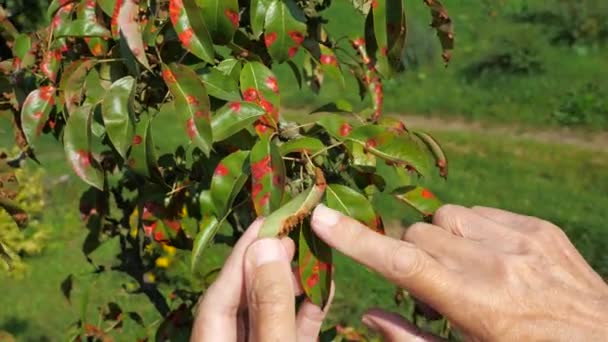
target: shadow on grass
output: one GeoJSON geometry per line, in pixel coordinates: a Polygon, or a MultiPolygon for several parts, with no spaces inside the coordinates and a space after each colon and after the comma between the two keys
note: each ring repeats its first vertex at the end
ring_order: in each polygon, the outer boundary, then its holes
{"type": "Polygon", "coordinates": [[[29,331],[36,330],[36,326],[32,326],[32,322],[28,320],[22,318],[11,316],[0,322],[0,332],[5,331],[12,335],[15,339],[20,341],[37,342],[50,342],[51,340],[48,336],[42,335],[34,337],[30,337],[26,339],[18,338],[22,335],[25,334],[29,331]]]}

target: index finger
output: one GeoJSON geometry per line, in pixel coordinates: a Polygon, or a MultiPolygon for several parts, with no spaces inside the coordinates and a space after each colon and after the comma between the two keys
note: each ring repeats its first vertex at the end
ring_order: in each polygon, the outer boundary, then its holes
{"type": "Polygon", "coordinates": [[[443,308],[449,299],[456,294],[454,289],[460,288],[455,284],[459,280],[456,274],[441,265],[427,253],[413,244],[397,240],[378,234],[356,221],[320,204],[315,210],[312,217],[311,225],[316,234],[330,246],[382,275],[392,282],[406,289],[418,298],[439,310],[443,308]]]}

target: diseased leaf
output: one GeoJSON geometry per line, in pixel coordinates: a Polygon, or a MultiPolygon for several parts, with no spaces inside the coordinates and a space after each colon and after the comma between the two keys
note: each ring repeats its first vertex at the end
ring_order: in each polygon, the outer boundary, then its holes
{"type": "Polygon", "coordinates": [[[227,104],[217,111],[211,121],[211,125],[213,133],[213,138],[214,142],[222,141],[250,126],[265,113],[263,109],[256,104],[239,101],[235,101],[227,104]]]}
{"type": "Polygon", "coordinates": [[[135,0],[119,0],[123,2],[120,7],[116,21],[120,32],[121,38],[125,40],[131,52],[138,62],[147,69],[150,69],[144,46],[143,39],[138,19],[139,12],[139,7],[135,0]]]}
{"type": "Polygon", "coordinates": [[[338,59],[334,52],[329,47],[311,40],[306,40],[304,44],[307,50],[319,65],[324,76],[332,77],[343,89],[346,87],[345,80],[340,67],[338,59]]]}
{"type": "Polygon", "coordinates": [[[311,156],[325,149],[325,146],[319,139],[311,137],[302,137],[302,138],[291,140],[281,145],[279,149],[282,156],[297,152],[300,153],[306,153],[311,156]]]}
{"type": "Polygon", "coordinates": [[[199,71],[200,76],[210,96],[227,101],[237,101],[241,99],[239,88],[237,81],[221,72],[216,68],[212,68],[204,71],[199,71]]]}
{"type": "Polygon", "coordinates": [[[47,10],[47,17],[49,21],[53,19],[54,16],[59,9],[68,5],[72,6],[73,8],[73,2],[75,2],[75,0],[53,0],[49,5],[48,9],[47,10]]]}
{"type": "Polygon", "coordinates": [[[44,126],[49,119],[49,115],[55,104],[55,95],[56,89],[52,86],[43,86],[28,95],[23,104],[21,112],[21,120],[22,130],[30,147],[35,147],[35,143],[37,139],[41,134],[44,126]]]}
{"type": "Polygon", "coordinates": [[[170,91],[175,98],[175,107],[177,114],[181,119],[185,131],[192,143],[203,151],[207,156],[210,154],[212,142],[212,133],[210,121],[210,105],[206,90],[202,82],[193,70],[186,66],[182,65],[173,64],[169,66],[163,65],[163,77],[170,91]]]}
{"type": "Polygon", "coordinates": [[[353,130],[355,123],[348,120],[343,116],[335,114],[330,114],[324,115],[317,121],[317,124],[324,128],[331,136],[340,141],[347,139],[351,134],[353,130]]]}
{"type": "Polygon", "coordinates": [[[405,10],[404,4],[402,0],[387,0],[387,10],[388,60],[393,71],[402,71],[403,69],[402,59],[404,55],[407,33],[407,28],[405,10]]]}
{"type": "Polygon", "coordinates": [[[410,206],[425,216],[429,216],[433,215],[438,208],[442,206],[442,202],[429,190],[421,187],[413,186],[406,189],[402,190],[398,193],[394,194],[396,198],[410,206]]]}
{"type": "Polygon", "coordinates": [[[225,44],[230,42],[236,30],[238,29],[240,17],[239,12],[239,5],[237,0],[199,0],[198,2],[205,22],[209,30],[211,36],[215,44],[225,44]]]}
{"type": "Polygon", "coordinates": [[[54,33],[56,37],[93,37],[108,38],[111,36],[111,32],[101,25],[95,22],[90,21],[85,19],[76,19],[62,25],[59,25],[54,33]]]}
{"type": "Polygon", "coordinates": [[[436,165],[439,169],[440,176],[447,179],[448,173],[448,160],[446,155],[443,149],[436,139],[435,139],[429,134],[424,132],[416,131],[414,133],[427,147],[432,154],[435,160],[436,165]]]}
{"type": "Polygon", "coordinates": [[[244,65],[240,75],[240,85],[242,94],[245,101],[257,103],[266,111],[266,115],[262,119],[263,124],[271,127],[276,128],[279,120],[279,115],[280,101],[278,80],[272,71],[260,62],[249,62],[244,65]]]}
{"type": "Polygon", "coordinates": [[[379,217],[374,210],[372,205],[368,199],[362,194],[346,186],[337,184],[329,184],[327,188],[325,202],[327,206],[357,220],[371,229],[380,233],[383,233],[383,228],[379,217]]]}
{"type": "Polygon", "coordinates": [[[436,29],[443,51],[442,56],[446,64],[450,61],[452,55],[452,51],[454,47],[454,35],[452,21],[445,8],[439,0],[424,0],[425,4],[431,9],[432,21],[431,26],[436,29]]]}
{"type": "Polygon", "coordinates": [[[276,62],[281,63],[294,57],[305,38],[307,29],[305,16],[294,0],[275,0],[270,3],[266,12],[264,28],[264,41],[270,55],[276,62]]]}
{"type": "Polygon", "coordinates": [[[71,63],[63,72],[60,83],[60,90],[64,90],[64,97],[67,110],[70,115],[75,107],[80,105],[84,88],[84,83],[89,70],[96,64],[96,60],[81,59],[71,63]]]}
{"type": "Polygon", "coordinates": [[[127,163],[128,166],[136,173],[149,178],[159,171],[156,169],[158,168],[152,133],[151,124],[152,119],[149,114],[146,112],[140,115],[139,121],[135,126],[135,133],[133,136],[131,143],[131,151],[127,163]]]}
{"type": "Polygon", "coordinates": [[[135,79],[130,76],[126,76],[113,83],[102,102],[102,115],[107,134],[114,147],[123,158],[126,158],[126,154],[128,149],[131,145],[134,136],[133,109],[135,79]]]}
{"type": "Polygon", "coordinates": [[[400,135],[396,135],[380,126],[374,125],[366,125],[355,129],[348,137],[349,140],[362,145],[368,151],[377,157],[404,167],[412,168],[422,175],[428,175],[430,166],[429,161],[426,154],[414,139],[408,134],[400,135]]]}
{"type": "Polygon", "coordinates": [[[251,196],[257,216],[266,216],[280,207],[284,195],[285,175],[285,168],[284,163],[278,148],[272,140],[267,136],[260,139],[252,149],[250,158],[252,179],[252,189],[251,196]]]}
{"type": "Polygon", "coordinates": [[[315,235],[309,224],[306,223],[301,225],[298,246],[298,270],[302,287],[306,295],[311,302],[319,307],[324,308],[328,301],[330,295],[332,278],[332,252],[331,248],[315,235]]]}
{"type": "Polygon", "coordinates": [[[231,208],[234,201],[249,177],[249,151],[237,151],[224,158],[217,166],[211,181],[211,196],[217,217],[224,217],[231,208]]]}
{"type": "Polygon", "coordinates": [[[321,201],[325,192],[327,186],[324,174],[321,170],[317,168],[316,173],[315,185],[292,198],[292,199],[264,219],[262,226],[258,235],[261,238],[283,236],[287,234],[304,220],[321,201]]]}
{"type": "Polygon", "coordinates": [[[211,36],[203,18],[201,10],[196,4],[194,0],[170,0],[170,5],[169,9],[171,21],[183,47],[202,60],[214,64],[215,54],[211,36]]]}
{"type": "Polygon", "coordinates": [[[77,107],[72,111],[64,129],[64,148],[67,160],[78,177],[88,184],[100,190],[103,190],[104,182],[104,176],[92,154],[90,141],[91,133],[92,107],[88,106],[77,107]]]}

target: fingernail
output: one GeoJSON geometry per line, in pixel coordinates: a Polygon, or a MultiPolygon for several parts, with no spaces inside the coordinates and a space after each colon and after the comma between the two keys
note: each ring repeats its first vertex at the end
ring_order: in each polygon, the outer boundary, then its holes
{"type": "Polygon", "coordinates": [[[367,327],[373,330],[378,330],[378,327],[376,323],[371,319],[367,316],[363,316],[362,319],[362,323],[367,327]]]}
{"type": "Polygon", "coordinates": [[[318,227],[324,227],[328,228],[332,227],[336,225],[340,219],[342,215],[338,212],[334,210],[329,208],[322,204],[321,204],[316,207],[313,213],[312,220],[312,224],[318,227]]]}
{"type": "Polygon", "coordinates": [[[256,241],[252,246],[255,259],[255,263],[256,267],[257,267],[273,262],[283,260],[287,260],[287,254],[280,240],[272,238],[267,238],[256,241]]]}

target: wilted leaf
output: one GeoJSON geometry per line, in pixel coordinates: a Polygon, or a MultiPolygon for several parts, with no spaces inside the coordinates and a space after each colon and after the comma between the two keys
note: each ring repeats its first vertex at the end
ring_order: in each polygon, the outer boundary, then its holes
{"type": "Polygon", "coordinates": [[[444,7],[439,0],[423,0],[431,10],[432,20],[431,26],[436,29],[443,51],[442,56],[445,62],[447,63],[451,60],[452,51],[454,47],[454,37],[452,21],[444,7]]]}
{"type": "Polygon", "coordinates": [[[21,112],[21,123],[23,132],[28,142],[29,146],[34,147],[36,139],[40,136],[43,128],[49,117],[49,115],[55,104],[55,88],[51,86],[43,86],[38,89],[30,93],[23,104],[21,112]]]}
{"type": "Polygon", "coordinates": [[[130,76],[126,76],[113,83],[102,102],[102,115],[107,134],[112,144],[121,156],[125,158],[128,149],[131,145],[134,136],[133,109],[135,79],[130,76]]]}
{"type": "Polygon", "coordinates": [[[440,176],[447,179],[448,173],[448,160],[446,155],[443,149],[439,143],[429,134],[424,132],[416,131],[413,133],[422,140],[432,154],[436,162],[436,166],[439,168],[440,176]]]}

